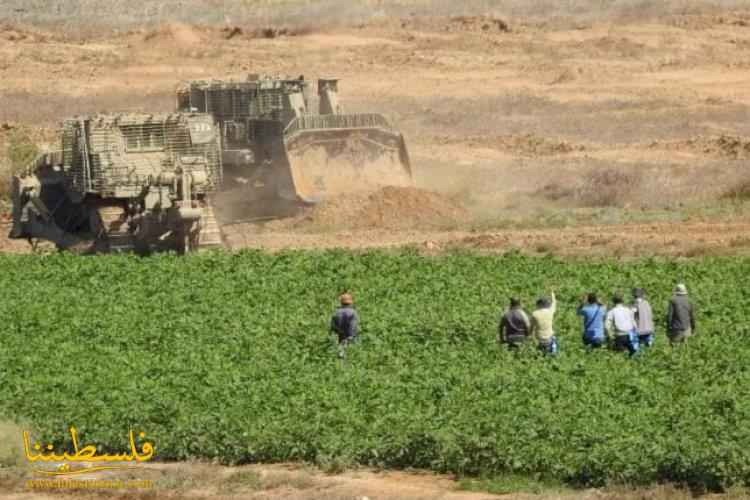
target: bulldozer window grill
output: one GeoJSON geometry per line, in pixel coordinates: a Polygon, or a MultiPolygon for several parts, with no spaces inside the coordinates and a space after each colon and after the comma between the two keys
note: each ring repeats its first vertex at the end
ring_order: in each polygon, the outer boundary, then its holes
{"type": "Polygon", "coordinates": [[[126,150],[129,152],[154,151],[160,151],[164,149],[165,145],[165,132],[163,123],[147,124],[122,126],[121,130],[126,142],[126,150]]]}

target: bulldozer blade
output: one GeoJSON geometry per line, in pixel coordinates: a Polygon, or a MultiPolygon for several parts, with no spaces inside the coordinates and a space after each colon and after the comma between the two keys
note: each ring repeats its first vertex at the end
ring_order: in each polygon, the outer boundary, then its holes
{"type": "Polygon", "coordinates": [[[284,198],[290,199],[294,197],[306,203],[318,203],[333,195],[356,191],[372,190],[385,186],[408,186],[412,184],[411,167],[403,136],[395,131],[374,127],[370,128],[336,128],[298,131],[284,140],[291,179],[291,189],[278,193],[284,198]]]}

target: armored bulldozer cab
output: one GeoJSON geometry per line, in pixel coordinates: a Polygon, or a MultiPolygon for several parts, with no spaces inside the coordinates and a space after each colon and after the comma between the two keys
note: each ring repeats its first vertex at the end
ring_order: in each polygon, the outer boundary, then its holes
{"type": "Polygon", "coordinates": [[[208,196],[220,186],[222,175],[220,133],[211,115],[192,113],[149,114],[143,113],[123,114],[106,114],[68,119],[61,124],[59,150],[40,155],[27,168],[25,173],[13,178],[13,224],[10,237],[52,241],[60,248],[91,252],[124,251],[133,250],[144,253],[154,250],[171,249],[180,252],[221,245],[220,234],[208,196]]]}
{"type": "Polygon", "coordinates": [[[178,110],[210,113],[219,124],[223,138],[223,158],[229,186],[235,179],[252,188],[249,195],[258,198],[275,198],[314,203],[339,192],[366,189],[387,185],[407,185],[411,183],[411,169],[408,154],[403,136],[380,114],[344,114],[338,101],[338,80],[320,79],[317,86],[317,108],[310,92],[310,84],[301,77],[297,79],[278,79],[249,77],[247,81],[195,81],[184,84],[178,90],[178,110]]]}

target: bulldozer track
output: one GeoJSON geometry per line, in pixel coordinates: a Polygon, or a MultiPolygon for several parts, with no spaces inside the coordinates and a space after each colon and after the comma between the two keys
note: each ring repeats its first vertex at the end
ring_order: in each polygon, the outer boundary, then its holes
{"type": "Polygon", "coordinates": [[[97,208],[97,212],[102,224],[100,233],[97,238],[97,242],[103,242],[110,252],[119,253],[130,252],[134,250],[134,242],[124,208],[120,206],[115,205],[113,206],[102,206],[97,208]]]}
{"type": "Polygon", "coordinates": [[[208,202],[203,208],[203,212],[199,224],[198,242],[197,245],[198,250],[208,250],[225,247],[225,239],[221,227],[217,221],[212,203],[208,202]]]}

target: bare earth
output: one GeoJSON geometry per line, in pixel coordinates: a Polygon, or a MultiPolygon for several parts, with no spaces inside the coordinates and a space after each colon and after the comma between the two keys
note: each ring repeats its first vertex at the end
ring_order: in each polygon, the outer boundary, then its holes
{"type": "MultiPolygon", "coordinates": [[[[30,490],[27,485],[28,473],[19,469],[6,476],[0,471],[0,500],[48,500],[58,498],[90,499],[111,498],[142,500],[161,498],[201,500],[208,499],[236,500],[243,499],[332,500],[500,500],[687,500],[694,497],[690,492],[666,485],[645,489],[612,488],[579,490],[551,488],[543,493],[492,494],[480,491],[465,491],[453,477],[422,472],[377,471],[359,470],[328,475],[316,469],[299,465],[256,465],[232,467],[195,463],[163,464],[140,465],[137,471],[100,473],[94,476],[78,479],[137,481],[150,481],[150,487],[104,490],[74,490],[42,491],[30,490]]],[[[714,498],[734,499],[745,498],[740,495],[704,495],[707,500],[714,498]]]]}
{"type": "MultiPolygon", "coordinates": [[[[498,497],[486,494],[457,491],[455,483],[448,478],[430,474],[390,472],[377,473],[369,472],[352,472],[334,475],[328,475],[297,466],[251,466],[235,468],[195,464],[156,464],[143,469],[141,473],[132,475],[142,479],[152,479],[153,487],[127,492],[130,498],[186,498],[223,498],[228,499],[251,498],[318,499],[360,499],[364,497],[381,499],[388,498],[441,498],[447,500],[478,500],[498,497]]],[[[16,492],[6,495],[0,495],[1,499],[12,500],[55,498],[59,496],[24,490],[26,484],[20,481],[15,485],[16,492]]],[[[72,493],[77,497],[93,498],[102,493],[77,491],[72,493]]]]}
{"type": "MultiPolygon", "coordinates": [[[[742,186],[750,186],[750,76],[750,10],[699,14],[670,14],[564,23],[509,18],[501,22],[480,16],[383,18],[356,25],[289,30],[289,34],[266,39],[250,26],[237,26],[240,30],[172,24],[90,36],[62,35],[48,29],[10,23],[0,26],[0,153],[11,130],[28,124],[40,140],[49,139],[56,121],[75,113],[130,109],[172,110],[174,90],[178,79],[240,77],[249,72],[258,73],[341,77],[342,102],[351,111],[380,111],[403,130],[410,149],[417,188],[437,193],[468,212],[468,218],[428,210],[405,216],[396,228],[390,218],[358,228],[334,218],[322,223],[313,215],[294,224],[228,224],[224,232],[232,248],[280,248],[375,247],[415,244],[435,248],[465,247],[497,252],[517,248],[539,253],[641,255],[701,255],[705,253],[745,253],[750,246],[747,229],[747,204],[742,186]]],[[[0,250],[25,252],[26,244],[7,241],[2,227],[0,250]]],[[[340,211],[356,211],[356,202],[339,204],[340,211]]]]}
{"type": "Polygon", "coordinates": [[[427,253],[459,249],[470,249],[488,253],[504,253],[516,250],[533,253],[569,256],[591,255],[596,256],[633,257],[659,255],[682,257],[696,257],[706,255],[729,255],[746,254],[750,248],[750,222],[749,223],[657,223],[610,226],[579,226],[555,229],[486,231],[407,231],[371,230],[305,234],[285,233],[252,233],[253,228],[246,225],[230,226],[227,231],[229,244],[234,249],[252,247],[275,251],[287,248],[322,249],[339,247],[353,249],[415,246],[427,253]]]}
{"type": "MultiPolygon", "coordinates": [[[[140,110],[169,111],[175,107],[174,91],[179,79],[242,77],[249,73],[341,78],[341,99],[348,112],[379,111],[403,131],[411,154],[416,188],[391,192],[357,193],[279,221],[236,222],[235,214],[225,218],[224,235],[230,249],[345,248],[357,249],[414,246],[427,255],[462,248],[495,254],[515,250],[539,254],[633,257],[659,255],[682,257],[750,254],[750,24],[750,10],[664,15],[653,9],[624,18],[567,20],[481,17],[370,17],[368,21],[325,27],[300,25],[266,38],[253,25],[197,26],[165,22],[158,26],[61,32],[4,19],[0,4],[0,178],[9,176],[8,147],[12,131],[28,128],[39,143],[51,141],[57,121],[71,115],[101,111],[140,110]]],[[[421,499],[476,500],[504,497],[460,491],[453,478],[421,473],[357,471],[331,475],[299,466],[251,466],[235,468],[201,464],[156,464],[145,474],[156,481],[155,489],[132,492],[28,492],[24,476],[0,476],[0,498],[13,500],[59,498],[158,498],[421,499]]],[[[666,485],[644,490],[590,490],[506,495],[515,499],[690,499],[690,495],[666,485]]],[[[7,204],[0,203],[0,252],[29,253],[27,242],[8,240],[7,204]]]]}

